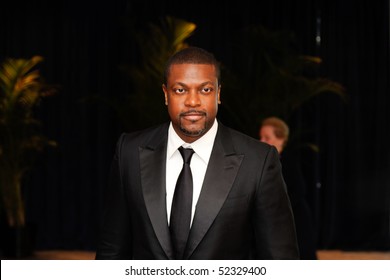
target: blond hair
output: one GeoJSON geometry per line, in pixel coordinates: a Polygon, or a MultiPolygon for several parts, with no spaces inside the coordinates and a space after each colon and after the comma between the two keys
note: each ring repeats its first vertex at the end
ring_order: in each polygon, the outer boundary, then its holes
{"type": "Polygon", "coordinates": [[[274,129],[274,133],[277,138],[285,140],[284,141],[283,146],[285,147],[287,143],[289,136],[289,128],[287,124],[281,119],[277,117],[268,117],[262,121],[261,126],[272,126],[274,129]]]}

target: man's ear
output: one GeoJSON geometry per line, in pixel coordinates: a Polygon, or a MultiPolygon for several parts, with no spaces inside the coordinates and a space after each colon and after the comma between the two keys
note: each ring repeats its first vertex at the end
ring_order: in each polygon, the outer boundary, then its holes
{"type": "Polygon", "coordinates": [[[164,93],[165,103],[165,105],[168,105],[168,94],[167,89],[165,84],[162,84],[162,88],[164,93]]]}
{"type": "Polygon", "coordinates": [[[218,86],[217,100],[218,104],[221,104],[220,95],[221,89],[221,85],[218,86]]]}

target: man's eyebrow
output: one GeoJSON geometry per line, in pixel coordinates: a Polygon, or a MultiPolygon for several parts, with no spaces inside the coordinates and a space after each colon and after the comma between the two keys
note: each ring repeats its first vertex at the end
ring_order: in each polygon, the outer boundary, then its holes
{"type": "Polygon", "coordinates": [[[203,83],[200,85],[205,85],[209,84],[213,85],[215,84],[211,81],[207,81],[203,83]]]}
{"type": "MultiPolygon", "coordinates": [[[[188,86],[188,85],[182,82],[175,82],[173,85],[173,86],[178,85],[185,87],[188,86]]],[[[209,84],[213,85],[215,84],[211,81],[206,81],[202,83],[201,82],[200,86],[208,85],[209,84]]]]}

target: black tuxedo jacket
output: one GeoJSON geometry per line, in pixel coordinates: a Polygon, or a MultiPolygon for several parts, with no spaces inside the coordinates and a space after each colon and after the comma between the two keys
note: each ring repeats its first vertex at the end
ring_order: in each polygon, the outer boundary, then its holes
{"type": "MultiPolygon", "coordinates": [[[[279,156],[276,149],[255,139],[228,128],[219,123],[218,130],[201,191],[196,207],[194,218],[184,255],[185,259],[299,259],[293,217],[281,170],[279,156]]],[[[112,165],[110,179],[106,194],[100,236],[97,248],[96,259],[173,259],[173,252],[167,218],[166,203],[166,155],[169,123],[164,124],[144,131],[120,135],[112,165]]]]}

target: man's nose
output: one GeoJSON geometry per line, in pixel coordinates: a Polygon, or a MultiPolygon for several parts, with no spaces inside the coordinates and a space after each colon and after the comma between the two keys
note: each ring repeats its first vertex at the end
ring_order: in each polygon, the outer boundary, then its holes
{"type": "Polygon", "coordinates": [[[195,107],[200,105],[200,101],[199,94],[196,90],[190,90],[187,95],[186,102],[185,104],[188,106],[195,107]]]}

